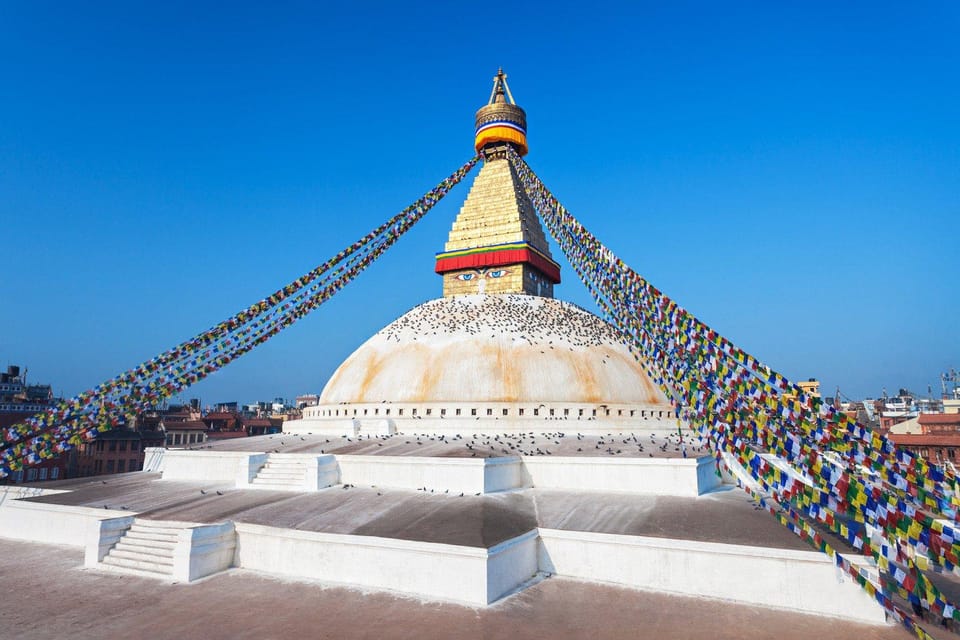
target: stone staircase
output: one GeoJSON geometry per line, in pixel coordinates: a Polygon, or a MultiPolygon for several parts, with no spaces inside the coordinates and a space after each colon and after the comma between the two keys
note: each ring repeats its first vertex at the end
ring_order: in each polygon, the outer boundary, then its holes
{"type": "Polygon", "coordinates": [[[266,463],[252,480],[248,488],[283,491],[303,491],[309,469],[309,462],[301,457],[285,457],[281,455],[271,454],[266,463]]]}
{"type": "Polygon", "coordinates": [[[180,533],[187,525],[177,527],[175,523],[152,521],[138,518],[101,561],[101,564],[127,572],[172,579],[173,575],[174,553],[180,533]]]}

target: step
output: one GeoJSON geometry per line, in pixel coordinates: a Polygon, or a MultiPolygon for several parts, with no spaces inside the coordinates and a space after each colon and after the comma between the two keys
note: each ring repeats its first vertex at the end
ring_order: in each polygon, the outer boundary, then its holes
{"type": "Polygon", "coordinates": [[[274,466],[264,467],[260,469],[259,473],[303,473],[306,471],[306,467],[302,466],[288,466],[274,466]]]}
{"type": "Polygon", "coordinates": [[[304,476],[302,472],[297,473],[275,472],[266,472],[268,473],[261,472],[255,477],[264,478],[286,479],[297,480],[303,480],[304,476]]]}
{"type": "Polygon", "coordinates": [[[134,530],[132,527],[123,537],[133,540],[141,540],[175,544],[178,539],[178,534],[159,534],[141,530],[134,530]]]}
{"type": "Polygon", "coordinates": [[[129,531],[141,531],[153,534],[160,534],[176,536],[186,527],[171,527],[163,525],[155,526],[147,524],[143,521],[135,520],[129,531]]]}
{"type": "Polygon", "coordinates": [[[172,555],[173,551],[176,547],[175,543],[164,543],[153,541],[130,539],[124,537],[117,542],[114,548],[140,552],[141,553],[154,553],[160,555],[172,555]]]}
{"type": "Polygon", "coordinates": [[[172,555],[166,556],[148,552],[141,552],[119,548],[119,545],[110,550],[107,557],[127,559],[167,566],[173,567],[173,559],[172,555]]]}
{"type": "Polygon", "coordinates": [[[109,555],[102,560],[102,564],[120,568],[137,570],[159,575],[168,576],[172,576],[172,566],[159,564],[154,562],[149,562],[124,558],[116,557],[109,555]]]}
{"type": "Polygon", "coordinates": [[[168,541],[150,540],[143,538],[124,536],[120,540],[116,545],[127,545],[141,549],[153,549],[158,552],[173,551],[177,545],[176,541],[172,540],[168,541]]]}
{"type": "Polygon", "coordinates": [[[252,483],[260,485],[294,486],[299,487],[303,485],[303,479],[288,480],[282,479],[262,478],[258,477],[253,479],[252,483]]]}
{"type": "Polygon", "coordinates": [[[302,492],[303,490],[302,485],[262,482],[253,482],[250,486],[255,488],[273,490],[295,492],[302,492]]]}

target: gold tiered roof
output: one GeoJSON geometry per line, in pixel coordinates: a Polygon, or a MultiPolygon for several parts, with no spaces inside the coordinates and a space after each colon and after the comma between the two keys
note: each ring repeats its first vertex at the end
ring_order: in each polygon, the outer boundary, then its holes
{"type": "Polygon", "coordinates": [[[545,234],[535,211],[504,151],[509,144],[522,154],[527,151],[525,134],[526,116],[522,109],[514,103],[502,68],[495,77],[490,103],[477,111],[477,131],[476,146],[485,156],[485,161],[453,225],[443,252],[437,255],[436,271],[444,276],[444,296],[478,293],[520,293],[553,297],[553,285],[560,281],[559,266],[553,261],[545,234]]]}

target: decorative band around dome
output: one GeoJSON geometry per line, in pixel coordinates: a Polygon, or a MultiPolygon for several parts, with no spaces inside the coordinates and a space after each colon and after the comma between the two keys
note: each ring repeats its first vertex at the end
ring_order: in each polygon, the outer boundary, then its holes
{"type": "Polygon", "coordinates": [[[527,263],[539,270],[544,276],[554,284],[560,284],[560,266],[543,252],[526,242],[495,245],[447,252],[436,253],[435,272],[439,274],[457,270],[507,265],[510,264],[527,263]]]}

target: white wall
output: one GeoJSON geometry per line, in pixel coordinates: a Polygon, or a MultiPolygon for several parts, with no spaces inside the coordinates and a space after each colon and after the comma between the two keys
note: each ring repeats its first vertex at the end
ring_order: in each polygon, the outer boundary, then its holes
{"type": "Polygon", "coordinates": [[[235,485],[242,480],[248,481],[266,461],[267,454],[259,453],[224,451],[206,451],[172,450],[167,449],[163,455],[156,470],[162,472],[162,480],[189,481],[217,484],[235,485]]]}
{"type": "Polygon", "coordinates": [[[721,480],[713,473],[713,462],[711,458],[651,458],[575,457],[537,457],[523,457],[526,485],[540,488],[627,492],[675,496],[695,497],[719,485],[721,480]]]}
{"type": "Polygon", "coordinates": [[[527,533],[501,543],[489,549],[488,554],[486,583],[487,589],[486,603],[492,603],[513,591],[536,575],[538,571],[539,553],[538,531],[534,529],[527,533]]]}
{"type": "Polygon", "coordinates": [[[475,605],[487,605],[487,549],[372,537],[334,534],[274,528],[260,525],[236,523],[237,544],[235,565],[242,568],[294,577],[320,580],[394,591],[475,605]]]}
{"type": "Polygon", "coordinates": [[[224,570],[232,566],[235,559],[236,538],[233,522],[211,525],[196,525],[179,531],[177,545],[174,550],[173,578],[178,580],[189,582],[224,570]]]}
{"type": "Polygon", "coordinates": [[[726,599],[756,605],[843,618],[871,624],[886,624],[883,609],[852,580],[841,572],[826,555],[819,552],[776,549],[693,541],[541,529],[540,570],[563,576],[614,583],[648,590],[726,599]]]}
{"type": "Polygon", "coordinates": [[[131,512],[125,511],[29,502],[18,500],[11,500],[0,505],[0,536],[34,542],[69,545],[81,547],[85,545],[90,527],[102,519],[130,516],[131,512]]]}
{"type": "Polygon", "coordinates": [[[336,455],[340,470],[340,482],[346,484],[413,489],[422,487],[468,493],[500,491],[521,486],[520,460],[516,458],[491,460],[467,458],[443,458],[399,456],[336,455]]]}

